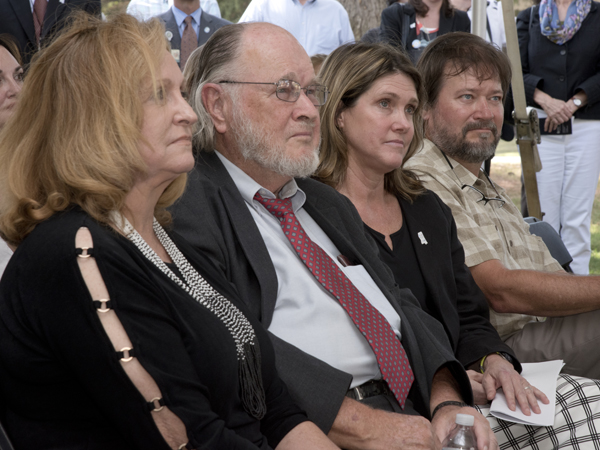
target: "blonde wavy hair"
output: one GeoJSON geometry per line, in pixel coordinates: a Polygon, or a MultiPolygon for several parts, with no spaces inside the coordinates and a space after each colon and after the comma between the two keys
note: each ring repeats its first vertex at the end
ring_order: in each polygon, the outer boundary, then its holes
{"type": "MultiPolygon", "coordinates": [[[[420,104],[413,115],[414,137],[403,160],[403,166],[423,143],[422,105],[425,101],[425,94],[420,75],[406,55],[400,51],[386,44],[376,43],[354,43],[341,46],[329,55],[323,64],[319,73],[320,81],[329,88],[330,94],[326,103],[320,110],[321,124],[321,135],[320,164],[314,177],[336,189],[344,182],[348,166],[348,151],[346,139],[342,131],[337,126],[337,120],[341,112],[354,106],[361,95],[371,88],[378,79],[393,74],[403,74],[413,80],[420,104]]],[[[413,173],[401,167],[385,175],[384,184],[386,191],[411,201],[425,189],[413,173]]]]}
{"type": "MultiPolygon", "coordinates": [[[[10,244],[17,245],[41,222],[72,205],[78,205],[100,223],[111,224],[110,212],[123,210],[125,198],[137,179],[145,173],[146,166],[138,150],[143,119],[142,101],[156,91],[159,67],[168,44],[164,36],[164,28],[157,19],[142,23],[127,14],[119,15],[108,21],[102,21],[82,12],[74,15],[71,25],[46,48],[39,53],[31,64],[16,110],[0,134],[0,235],[10,244]]],[[[164,210],[183,193],[187,176],[183,175],[172,182],[162,195],[155,209],[155,216],[163,223],[168,223],[171,216],[164,210]]]]}

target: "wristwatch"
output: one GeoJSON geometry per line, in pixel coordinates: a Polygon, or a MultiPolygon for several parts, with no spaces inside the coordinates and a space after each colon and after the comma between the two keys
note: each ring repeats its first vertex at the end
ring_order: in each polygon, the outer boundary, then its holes
{"type": "Polygon", "coordinates": [[[572,97],[572,99],[571,99],[577,108],[581,107],[582,105],[582,100],[576,97],[572,97]]]}
{"type": "MultiPolygon", "coordinates": [[[[515,361],[513,357],[509,354],[505,352],[497,352],[497,354],[507,361],[509,363],[514,365],[515,361]]],[[[581,103],[581,100],[578,101],[581,103]]]]}

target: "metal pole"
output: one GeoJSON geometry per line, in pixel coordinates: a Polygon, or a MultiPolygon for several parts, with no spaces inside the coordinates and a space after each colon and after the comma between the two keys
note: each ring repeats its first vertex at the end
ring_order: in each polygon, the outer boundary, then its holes
{"type": "Polygon", "coordinates": [[[537,114],[528,115],[526,109],[526,101],[521,62],[515,19],[513,0],[504,0],[502,4],[507,45],[507,51],[512,67],[512,89],[515,108],[514,114],[517,136],[517,141],[521,157],[521,161],[527,199],[528,210],[530,215],[542,220],[542,215],[535,172],[541,170],[541,164],[537,150],[535,129],[540,129],[537,120],[537,114]]]}
{"type": "Polygon", "coordinates": [[[486,40],[487,24],[487,15],[486,11],[487,7],[487,0],[472,0],[472,26],[471,33],[480,37],[486,40]]]}

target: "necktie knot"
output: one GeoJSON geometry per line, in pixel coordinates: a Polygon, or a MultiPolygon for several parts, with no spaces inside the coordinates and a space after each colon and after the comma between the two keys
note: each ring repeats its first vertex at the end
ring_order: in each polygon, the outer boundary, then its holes
{"type": "Polygon", "coordinates": [[[188,14],[184,20],[184,24],[185,22],[186,26],[190,26],[192,22],[192,16],[189,16],[188,14]]]}
{"type": "Polygon", "coordinates": [[[254,199],[261,203],[268,211],[278,219],[282,219],[287,214],[293,214],[292,202],[290,198],[282,199],[277,198],[273,199],[264,198],[257,192],[254,197],[254,199]]]}

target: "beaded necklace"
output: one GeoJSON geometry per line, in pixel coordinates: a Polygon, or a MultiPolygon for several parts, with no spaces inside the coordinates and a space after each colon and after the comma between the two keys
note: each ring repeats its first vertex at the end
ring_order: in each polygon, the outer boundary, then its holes
{"type": "Polygon", "coordinates": [[[252,325],[238,308],[218,292],[197,272],[180,251],[156,219],[153,220],[153,229],[158,239],[185,280],[176,275],[147,243],[123,215],[114,223],[123,223],[122,231],[125,235],[140,251],[145,257],[200,304],[213,313],[227,328],[236,344],[236,348],[242,396],[242,402],[246,411],[253,416],[260,420],[266,413],[265,397],[261,374],[260,351],[252,325]]]}

